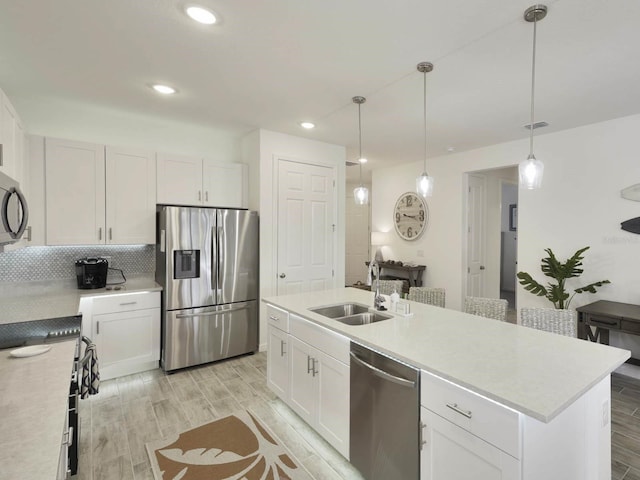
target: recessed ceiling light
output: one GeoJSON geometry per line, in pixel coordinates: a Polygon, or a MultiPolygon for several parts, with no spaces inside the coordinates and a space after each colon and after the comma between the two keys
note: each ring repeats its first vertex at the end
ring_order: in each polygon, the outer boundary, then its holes
{"type": "Polygon", "coordinates": [[[369,161],[365,158],[360,158],[358,161],[362,164],[368,163],[366,162],[369,161]]]}
{"type": "Polygon", "coordinates": [[[210,25],[215,24],[217,21],[215,14],[211,11],[205,8],[198,6],[190,6],[185,9],[185,11],[189,17],[198,22],[203,24],[210,25]]]}
{"type": "Polygon", "coordinates": [[[311,122],[301,122],[300,125],[303,128],[307,129],[311,129],[315,128],[315,124],[311,122]]]}
{"type": "Polygon", "coordinates": [[[155,84],[151,86],[156,92],[167,95],[173,94],[177,92],[178,91],[174,88],[166,85],[157,84],[155,84]]]}
{"type": "Polygon", "coordinates": [[[450,145],[447,149],[448,152],[453,152],[455,151],[455,147],[451,146],[450,145]]]}

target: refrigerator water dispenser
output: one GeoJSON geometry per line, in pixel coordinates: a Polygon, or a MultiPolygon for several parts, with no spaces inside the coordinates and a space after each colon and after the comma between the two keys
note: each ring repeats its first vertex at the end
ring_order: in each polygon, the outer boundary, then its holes
{"type": "Polygon", "coordinates": [[[174,279],[180,279],[199,278],[200,274],[199,268],[200,260],[200,250],[176,250],[174,253],[174,266],[175,264],[174,275],[174,279]]]}

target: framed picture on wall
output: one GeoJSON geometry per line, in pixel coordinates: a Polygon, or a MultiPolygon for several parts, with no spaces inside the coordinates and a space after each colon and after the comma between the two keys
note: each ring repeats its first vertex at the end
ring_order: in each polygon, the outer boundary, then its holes
{"type": "Polygon", "coordinates": [[[510,204],[509,207],[509,230],[512,231],[516,231],[517,229],[517,204],[510,204]]]}

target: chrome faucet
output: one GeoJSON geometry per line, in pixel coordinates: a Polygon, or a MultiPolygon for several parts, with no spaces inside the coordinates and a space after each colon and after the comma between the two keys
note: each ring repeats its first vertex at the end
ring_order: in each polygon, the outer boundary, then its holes
{"type": "Polygon", "coordinates": [[[371,264],[372,271],[374,269],[375,280],[375,284],[374,305],[375,310],[382,310],[384,301],[385,301],[384,297],[380,294],[379,281],[380,269],[378,263],[374,260],[371,264]]]}

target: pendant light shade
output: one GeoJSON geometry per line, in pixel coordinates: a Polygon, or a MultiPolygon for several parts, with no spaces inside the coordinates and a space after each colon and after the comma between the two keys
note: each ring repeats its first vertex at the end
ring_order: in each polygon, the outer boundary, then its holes
{"type": "Polygon", "coordinates": [[[426,91],[426,73],[433,71],[433,64],[429,62],[422,62],[417,65],[417,70],[423,74],[424,100],[423,121],[424,119],[424,171],[416,180],[416,192],[424,198],[432,196],[434,183],[433,177],[429,176],[427,172],[427,119],[426,112],[427,114],[426,91]]]}
{"type": "Polygon", "coordinates": [[[522,161],[519,165],[519,182],[521,187],[527,189],[537,189],[541,187],[544,169],[544,163],[536,159],[533,149],[534,109],[535,77],[536,44],[537,22],[545,18],[547,11],[547,6],[538,4],[530,7],[525,11],[524,15],[525,21],[533,23],[533,43],[532,66],[531,92],[530,109],[530,123],[528,127],[530,130],[530,151],[526,160],[522,161]]]}
{"type": "Polygon", "coordinates": [[[359,140],[359,158],[358,158],[360,174],[360,183],[358,187],[354,189],[354,200],[357,205],[366,205],[369,201],[369,191],[364,185],[362,179],[362,164],[368,161],[362,157],[362,139],[361,116],[361,105],[366,102],[366,98],[361,96],[356,96],[352,98],[353,102],[358,105],[358,118],[359,140]]]}

